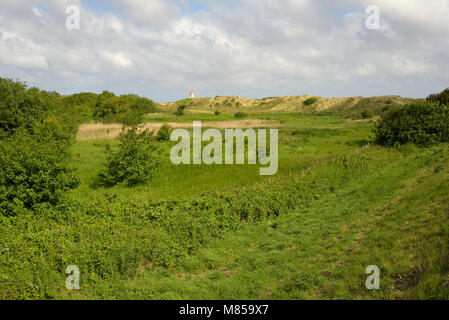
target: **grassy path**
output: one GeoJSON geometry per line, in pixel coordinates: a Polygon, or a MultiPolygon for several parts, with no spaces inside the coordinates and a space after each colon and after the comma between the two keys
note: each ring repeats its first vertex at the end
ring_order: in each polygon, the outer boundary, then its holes
{"type": "Polygon", "coordinates": [[[447,158],[447,150],[439,149],[422,152],[416,157],[408,157],[359,177],[352,177],[344,187],[322,197],[288,215],[256,225],[246,225],[239,231],[223,239],[219,239],[181,261],[175,273],[160,269],[144,271],[136,280],[126,283],[121,294],[126,298],[185,299],[301,299],[320,298],[329,299],[340,298],[449,298],[449,252],[448,248],[449,232],[449,188],[447,158]],[[365,268],[370,265],[378,265],[381,271],[381,290],[373,292],[365,289],[365,268]]]}

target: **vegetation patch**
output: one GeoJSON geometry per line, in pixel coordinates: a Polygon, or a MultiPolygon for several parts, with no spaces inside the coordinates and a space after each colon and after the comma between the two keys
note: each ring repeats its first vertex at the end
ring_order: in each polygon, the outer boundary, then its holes
{"type": "Polygon", "coordinates": [[[449,106],[438,103],[430,102],[417,102],[406,107],[383,114],[375,129],[376,141],[380,144],[386,146],[391,146],[412,143],[422,146],[428,145],[439,142],[445,142],[449,141],[449,106]]]}
{"type": "Polygon", "coordinates": [[[310,106],[314,104],[318,101],[318,99],[314,97],[310,98],[304,101],[303,104],[305,106],[310,106]]]}

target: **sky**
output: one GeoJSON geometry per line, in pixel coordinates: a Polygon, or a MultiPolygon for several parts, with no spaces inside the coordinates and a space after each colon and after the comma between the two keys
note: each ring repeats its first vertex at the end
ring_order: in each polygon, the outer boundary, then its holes
{"type": "Polygon", "coordinates": [[[64,94],[109,90],[117,94],[134,93],[162,102],[187,98],[192,88],[198,97],[235,96],[254,98],[306,94],[329,97],[396,95],[407,97],[424,97],[431,93],[439,92],[449,86],[449,0],[225,0],[171,0],[0,0],[0,77],[23,81],[29,85],[64,94]],[[371,5],[379,7],[379,28],[367,28],[366,21],[371,19],[365,8],[371,5]],[[73,22],[72,16],[65,11],[72,4],[79,8],[79,29],[67,28],[66,21],[73,22]]]}

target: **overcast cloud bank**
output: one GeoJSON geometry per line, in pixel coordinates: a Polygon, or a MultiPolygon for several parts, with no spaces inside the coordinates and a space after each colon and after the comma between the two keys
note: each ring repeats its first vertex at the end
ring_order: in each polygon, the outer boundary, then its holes
{"type": "Polygon", "coordinates": [[[252,0],[229,1],[133,0],[91,1],[67,0],[18,0],[2,1],[0,15],[0,76],[23,80],[31,85],[65,94],[84,91],[98,92],[105,89],[120,93],[137,93],[159,101],[175,100],[186,97],[190,89],[194,89],[198,96],[233,95],[253,97],[308,94],[325,96],[382,95],[396,94],[411,97],[422,97],[449,87],[449,0],[379,0],[375,1],[303,0],[260,1],[252,0]],[[365,8],[369,5],[377,5],[381,11],[380,30],[367,30],[365,8]],[[69,4],[81,7],[79,30],[67,30],[66,25],[66,9],[69,4]]]}

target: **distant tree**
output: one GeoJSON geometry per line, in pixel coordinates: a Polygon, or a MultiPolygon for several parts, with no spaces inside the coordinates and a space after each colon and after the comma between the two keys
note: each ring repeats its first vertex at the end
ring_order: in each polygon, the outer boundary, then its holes
{"type": "Polygon", "coordinates": [[[98,95],[94,93],[80,93],[61,97],[62,102],[67,113],[70,114],[70,118],[77,123],[81,123],[91,121],[94,117],[97,101],[98,95]]]}
{"type": "Polygon", "coordinates": [[[157,111],[155,104],[152,100],[132,94],[128,94],[130,95],[122,95],[121,98],[125,99],[130,105],[132,110],[142,115],[153,113],[157,111]]]}
{"type": "Polygon", "coordinates": [[[109,99],[115,97],[115,94],[106,90],[97,96],[97,100],[95,105],[94,116],[94,117],[98,118],[99,115],[98,114],[101,107],[104,102],[109,99]]]}
{"type": "Polygon", "coordinates": [[[129,102],[125,99],[118,97],[114,96],[102,102],[97,111],[97,117],[103,120],[103,122],[108,123],[115,122],[119,122],[125,118],[127,113],[131,112],[131,106],[129,102]]]}

